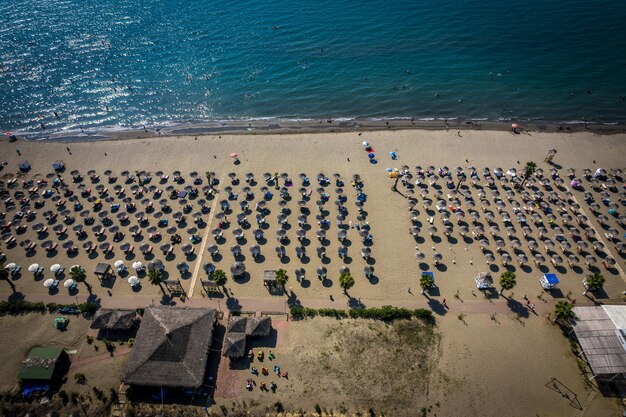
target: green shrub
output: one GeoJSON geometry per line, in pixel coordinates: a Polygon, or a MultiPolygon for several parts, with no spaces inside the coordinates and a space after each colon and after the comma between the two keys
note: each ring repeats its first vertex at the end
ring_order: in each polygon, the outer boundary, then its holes
{"type": "MultiPolygon", "coordinates": [[[[346,311],[341,309],[325,308],[321,308],[316,311],[320,316],[329,317],[340,318],[344,318],[348,316],[347,312],[346,311]]],[[[311,317],[315,315],[315,309],[312,313],[311,311],[308,316],[311,317]]],[[[314,309],[309,309],[312,310],[314,309]]]]}
{"type": "Polygon", "coordinates": [[[6,301],[2,301],[0,304],[0,315],[14,315],[32,312],[47,312],[54,313],[65,307],[70,308],[77,308],[82,314],[93,314],[98,310],[99,306],[93,303],[71,304],[66,305],[62,304],[52,303],[45,304],[42,302],[14,301],[10,302],[6,301]]]}
{"type": "Polygon", "coordinates": [[[46,307],[43,302],[36,302],[34,303],[26,301],[2,301],[0,304],[0,315],[16,315],[25,313],[30,312],[46,312],[46,307]]]}
{"type": "Polygon", "coordinates": [[[304,307],[300,306],[292,306],[290,309],[290,313],[293,318],[296,319],[303,319],[304,317],[304,307]]]}
{"type": "Polygon", "coordinates": [[[45,306],[47,310],[51,313],[57,312],[59,308],[58,304],[53,302],[51,303],[49,303],[45,306]]]}
{"type": "Polygon", "coordinates": [[[435,323],[435,318],[432,311],[427,309],[420,308],[413,311],[413,315],[417,318],[422,320],[428,324],[434,325],[435,323]]]}
{"type": "Polygon", "coordinates": [[[90,303],[86,302],[88,303],[82,303],[77,305],[76,308],[83,314],[93,315],[99,308],[97,304],[90,303]]]}
{"type": "Polygon", "coordinates": [[[373,307],[374,308],[351,309],[347,310],[328,308],[314,309],[301,306],[292,306],[290,310],[291,314],[294,319],[298,319],[311,318],[317,316],[340,318],[344,318],[348,317],[353,318],[371,319],[387,321],[402,319],[410,319],[413,317],[417,318],[431,325],[435,324],[435,318],[431,310],[423,309],[410,310],[405,308],[400,308],[387,305],[379,308],[373,307]]]}
{"type": "Polygon", "coordinates": [[[86,376],[82,373],[77,373],[74,375],[74,379],[76,383],[81,384],[85,384],[86,382],[86,376]]]}

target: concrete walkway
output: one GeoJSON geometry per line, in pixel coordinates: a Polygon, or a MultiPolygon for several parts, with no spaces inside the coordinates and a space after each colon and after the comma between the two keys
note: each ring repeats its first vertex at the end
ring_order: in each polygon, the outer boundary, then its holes
{"type": "MultiPolygon", "coordinates": [[[[202,264],[202,260],[210,234],[212,222],[214,217],[217,204],[218,200],[219,189],[215,188],[214,191],[214,198],[209,215],[204,236],[199,250],[197,256],[189,291],[187,295],[189,298],[193,297],[194,292],[199,272],[201,268],[202,264]]],[[[219,182],[220,186],[223,182],[224,178],[222,177],[219,182]]]]}
{"type": "MultiPolygon", "coordinates": [[[[490,300],[486,298],[479,292],[475,290],[475,296],[470,299],[446,299],[446,307],[442,305],[443,298],[427,298],[416,293],[413,300],[352,299],[344,295],[334,297],[334,301],[329,299],[315,299],[299,300],[301,305],[313,308],[339,308],[344,309],[361,306],[370,307],[380,307],[384,305],[390,305],[412,309],[421,308],[432,309],[437,315],[454,314],[468,314],[515,313],[523,317],[533,314],[526,306],[526,302],[519,293],[513,298],[504,298],[503,296],[490,300]]],[[[153,305],[172,305],[194,307],[209,307],[224,311],[257,311],[287,313],[290,305],[299,301],[294,297],[281,296],[261,298],[196,297],[182,301],[177,298],[130,295],[128,296],[107,297],[90,301],[99,302],[102,307],[109,308],[138,308],[153,305]]],[[[53,296],[32,296],[27,299],[32,302],[41,301],[45,303],[54,302],[60,304],[70,304],[88,302],[87,295],[71,296],[58,294],[53,296]]],[[[557,300],[550,298],[546,295],[542,300],[532,297],[530,302],[535,304],[535,313],[540,314],[546,314],[552,311],[557,300]]],[[[576,305],[594,305],[593,301],[581,295],[576,301],[576,305]]],[[[623,299],[601,299],[603,304],[623,304],[623,299]]]]}

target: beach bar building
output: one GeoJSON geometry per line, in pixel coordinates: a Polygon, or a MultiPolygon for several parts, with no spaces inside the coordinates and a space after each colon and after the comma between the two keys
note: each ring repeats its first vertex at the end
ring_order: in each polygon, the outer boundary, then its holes
{"type": "Polygon", "coordinates": [[[576,315],[573,324],[573,331],[582,349],[583,354],[593,373],[593,379],[597,379],[598,383],[619,380],[623,383],[626,375],[626,306],[620,305],[604,305],[602,306],[583,306],[573,308],[576,315]]]}
{"type": "Polygon", "coordinates": [[[195,390],[203,385],[207,366],[209,350],[217,315],[215,309],[195,308],[161,307],[146,307],[123,377],[123,382],[132,386],[168,388],[187,390],[195,390]]]}
{"type": "Polygon", "coordinates": [[[70,361],[68,354],[62,348],[48,347],[34,347],[23,362],[19,372],[18,377],[22,384],[24,396],[28,397],[32,392],[47,392],[51,386],[61,382],[62,379],[69,367],[70,361]]]}
{"type": "Polygon", "coordinates": [[[235,316],[230,318],[226,330],[224,341],[223,355],[232,359],[242,358],[246,352],[246,342],[248,337],[265,337],[269,336],[272,330],[271,317],[247,317],[235,316]]]}

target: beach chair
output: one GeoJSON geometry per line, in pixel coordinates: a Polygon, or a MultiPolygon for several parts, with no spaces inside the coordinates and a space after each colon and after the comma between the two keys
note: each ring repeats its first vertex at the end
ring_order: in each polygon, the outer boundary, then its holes
{"type": "Polygon", "coordinates": [[[51,290],[56,289],[57,289],[60,282],[60,280],[56,279],[55,279],[52,284],[50,288],[51,290]]]}

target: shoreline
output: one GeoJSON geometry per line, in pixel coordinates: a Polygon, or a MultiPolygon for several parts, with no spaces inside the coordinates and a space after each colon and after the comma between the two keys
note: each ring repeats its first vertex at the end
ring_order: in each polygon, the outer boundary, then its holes
{"type": "MultiPolygon", "coordinates": [[[[138,128],[112,128],[81,132],[62,132],[15,135],[16,139],[31,142],[82,142],[146,138],[151,137],[172,137],[197,135],[234,134],[241,135],[315,133],[324,133],[397,130],[465,130],[510,131],[512,123],[516,123],[525,131],[552,133],[563,133],[586,132],[603,135],[626,133],[626,123],[622,122],[607,123],[583,121],[571,121],[521,120],[513,119],[505,121],[466,119],[447,119],[417,120],[409,118],[368,119],[285,119],[278,118],[274,119],[226,120],[203,122],[195,122],[170,126],[138,128]]],[[[10,139],[5,136],[5,141],[10,139]]]]}

